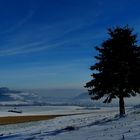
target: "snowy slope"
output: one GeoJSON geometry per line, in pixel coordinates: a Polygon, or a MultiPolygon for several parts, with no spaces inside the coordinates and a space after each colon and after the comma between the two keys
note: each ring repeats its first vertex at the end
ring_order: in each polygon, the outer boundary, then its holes
{"type": "Polygon", "coordinates": [[[14,125],[0,126],[0,133],[1,131],[0,139],[5,140],[37,140],[90,140],[139,140],[140,138],[140,130],[139,132],[140,126],[140,108],[137,108],[127,109],[127,113],[126,117],[122,118],[120,118],[116,115],[117,111],[116,108],[104,108],[102,109],[89,114],[77,115],[70,116],[60,117],[47,121],[34,122],[30,123],[18,124],[14,125]]]}

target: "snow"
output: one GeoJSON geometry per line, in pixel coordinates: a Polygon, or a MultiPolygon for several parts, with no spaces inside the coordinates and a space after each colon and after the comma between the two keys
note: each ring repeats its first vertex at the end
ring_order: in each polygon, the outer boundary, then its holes
{"type": "MultiPolygon", "coordinates": [[[[82,114],[72,115],[60,117],[50,120],[34,122],[24,123],[19,124],[7,125],[0,126],[0,139],[3,140],[37,140],[79,140],[77,139],[84,140],[139,140],[140,138],[140,130],[139,132],[140,126],[140,108],[127,108],[127,115],[123,118],[119,118],[117,114],[118,112],[118,108],[112,107],[114,108],[102,108],[98,110],[86,109],[87,108],[76,107],[72,106],[74,107],[52,107],[50,111],[49,109],[48,111],[53,114],[62,112],[65,113],[71,113],[72,114],[77,112],[78,113],[84,113],[82,114]]],[[[32,109],[30,109],[30,111],[32,110],[32,114],[36,112],[32,109]]],[[[41,110],[41,108],[45,109],[45,107],[40,107],[41,110]]]]}
{"type": "MultiPolygon", "coordinates": [[[[60,115],[75,114],[91,113],[93,111],[89,109],[84,109],[84,107],[72,106],[20,106],[14,107],[8,106],[10,107],[5,106],[5,107],[3,106],[1,107],[0,108],[0,117],[13,116],[27,116],[42,115],[60,115]],[[8,110],[18,110],[23,112],[20,114],[12,112],[8,112],[8,110]]],[[[93,109],[94,111],[94,108],[93,109]]],[[[95,109],[96,111],[96,108],[95,109]]]]}

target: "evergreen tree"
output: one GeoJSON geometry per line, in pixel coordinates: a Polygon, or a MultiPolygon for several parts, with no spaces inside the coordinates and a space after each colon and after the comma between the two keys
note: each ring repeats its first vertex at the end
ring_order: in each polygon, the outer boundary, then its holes
{"type": "Polygon", "coordinates": [[[140,49],[138,45],[137,44],[137,35],[133,33],[133,29],[132,29],[127,26],[123,27],[119,27],[111,28],[108,29],[109,38],[105,41],[104,41],[100,47],[95,47],[95,48],[98,52],[98,56],[94,56],[97,61],[94,65],[89,68],[93,71],[92,77],[94,78],[89,82],[88,83],[87,82],[85,87],[89,89],[89,94],[93,100],[97,100],[103,97],[106,97],[104,101],[104,103],[110,103],[114,97],[119,99],[120,116],[124,116],[125,113],[124,98],[125,97],[135,96],[138,93],[140,93],[140,49]]]}

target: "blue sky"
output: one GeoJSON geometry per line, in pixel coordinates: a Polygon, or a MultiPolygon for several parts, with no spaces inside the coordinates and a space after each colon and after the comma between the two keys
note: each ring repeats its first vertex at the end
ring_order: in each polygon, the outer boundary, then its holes
{"type": "Polygon", "coordinates": [[[140,33],[140,26],[139,9],[140,1],[138,0],[98,0],[1,0],[0,3],[0,85],[12,88],[35,88],[58,89],[56,88],[65,89],[82,89],[85,83],[90,80],[91,71],[88,69],[95,61],[93,57],[96,53],[93,47],[101,44],[101,42],[107,38],[107,28],[119,25],[123,26],[127,24],[135,28],[136,33],[140,33]]]}

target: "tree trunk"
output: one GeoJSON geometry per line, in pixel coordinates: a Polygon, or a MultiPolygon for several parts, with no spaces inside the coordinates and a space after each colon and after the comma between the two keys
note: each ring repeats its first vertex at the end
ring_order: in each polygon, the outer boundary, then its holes
{"type": "Polygon", "coordinates": [[[119,105],[120,113],[120,117],[124,117],[125,113],[124,98],[121,94],[119,97],[119,105]]]}

